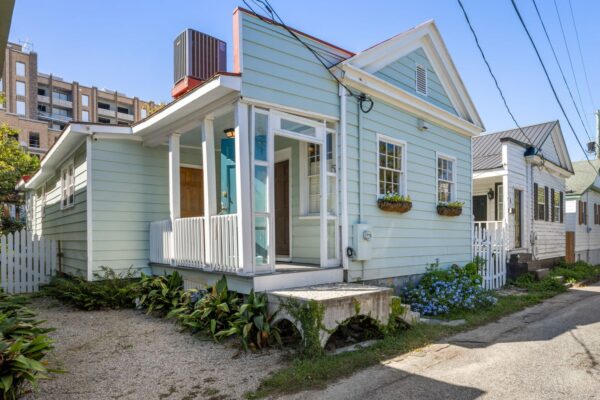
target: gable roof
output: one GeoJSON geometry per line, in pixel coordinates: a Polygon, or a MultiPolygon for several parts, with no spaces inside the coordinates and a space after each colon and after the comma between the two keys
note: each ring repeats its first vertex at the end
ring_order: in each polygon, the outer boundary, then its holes
{"type": "MultiPolygon", "coordinates": [[[[419,48],[423,49],[451,102],[461,119],[467,122],[473,127],[479,128],[479,132],[484,131],[484,125],[463,82],[434,21],[430,20],[371,47],[355,55],[340,63],[337,67],[341,69],[346,73],[344,77],[358,71],[368,74],[370,79],[379,80],[373,74],[419,48]]],[[[445,119],[451,119],[446,114],[456,116],[441,108],[434,106],[437,116],[443,115],[445,119]]],[[[413,93],[409,94],[417,98],[413,93]]]]}
{"type": "Polygon", "coordinates": [[[574,175],[568,178],[566,182],[567,188],[567,193],[573,195],[580,195],[592,187],[596,187],[596,189],[600,191],[600,187],[594,185],[598,177],[598,173],[600,169],[600,159],[594,159],[589,161],[586,160],[573,162],[574,175]],[[593,163],[593,167],[589,163],[593,163]]]}
{"type": "Polygon", "coordinates": [[[522,127],[522,132],[519,128],[477,136],[473,138],[473,170],[477,171],[500,168],[502,167],[502,141],[509,140],[517,143],[526,149],[533,147],[540,150],[549,139],[554,143],[555,149],[558,156],[558,166],[570,172],[574,171],[570,160],[562,134],[559,121],[556,120],[538,124],[522,127]]]}

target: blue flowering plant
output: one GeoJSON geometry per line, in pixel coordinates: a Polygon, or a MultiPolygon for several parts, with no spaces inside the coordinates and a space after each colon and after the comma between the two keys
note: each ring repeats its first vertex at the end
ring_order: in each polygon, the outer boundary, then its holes
{"type": "Polygon", "coordinates": [[[481,286],[482,279],[478,272],[478,260],[461,267],[453,264],[449,269],[442,269],[436,264],[429,267],[426,273],[417,286],[405,288],[404,294],[404,302],[411,305],[411,309],[425,315],[433,316],[446,314],[459,311],[472,310],[488,307],[496,304],[497,300],[492,294],[481,286]]]}

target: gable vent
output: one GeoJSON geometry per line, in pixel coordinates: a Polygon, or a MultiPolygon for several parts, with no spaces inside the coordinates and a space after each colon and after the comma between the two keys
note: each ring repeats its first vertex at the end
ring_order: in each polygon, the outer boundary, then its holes
{"type": "Polygon", "coordinates": [[[423,95],[427,95],[427,71],[424,67],[420,65],[416,65],[416,92],[423,95]]]}

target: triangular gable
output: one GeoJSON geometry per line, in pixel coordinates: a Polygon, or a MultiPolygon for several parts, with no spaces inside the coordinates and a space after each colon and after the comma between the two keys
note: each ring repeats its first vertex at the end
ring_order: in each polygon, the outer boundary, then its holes
{"type": "MultiPolygon", "coordinates": [[[[359,53],[338,65],[342,68],[346,65],[357,68],[375,76],[378,72],[382,73],[386,67],[390,66],[415,52],[421,51],[424,55],[439,82],[441,92],[443,92],[449,101],[448,107],[439,107],[443,110],[452,113],[448,108],[452,109],[454,114],[478,127],[483,128],[483,123],[450,56],[433,19],[418,26],[359,53]]],[[[417,97],[413,89],[411,94],[417,97]]],[[[385,80],[382,76],[377,78],[385,80]]]]}
{"type": "Polygon", "coordinates": [[[432,65],[424,51],[423,48],[418,48],[407,55],[402,57],[388,65],[375,72],[374,75],[420,97],[443,109],[457,115],[458,114],[432,65]],[[427,72],[427,95],[416,92],[416,69],[417,65],[423,67],[427,72]]]}
{"type": "Polygon", "coordinates": [[[555,126],[544,142],[541,146],[542,153],[544,157],[567,170],[573,173],[573,166],[565,143],[560,124],[557,122],[555,126]]]}

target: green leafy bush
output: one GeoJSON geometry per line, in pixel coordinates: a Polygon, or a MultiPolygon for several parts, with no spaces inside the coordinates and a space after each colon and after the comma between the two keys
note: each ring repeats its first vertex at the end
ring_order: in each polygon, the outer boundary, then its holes
{"type": "Polygon", "coordinates": [[[276,313],[270,314],[268,311],[267,295],[264,293],[255,294],[252,289],[248,297],[235,313],[231,315],[228,322],[229,328],[216,333],[215,337],[227,337],[235,335],[239,337],[243,347],[247,351],[249,347],[256,348],[263,348],[275,342],[281,345],[281,341],[279,329],[271,325],[276,313]]]}
{"type": "Polygon", "coordinates": [[[241,295],[228,289],[226,277],[224,276],[205,292],[191,291],[184,292],[180,299],[179,306],[171,310],[167,317],[176,319],[185,329],[212,337],[216,341],[226,337],[238,337],[244,349],[259,349],[274,343],[281,343],[279,329],[272,324],[275,315],[268,312],[267,296],[263,293],[257,294],[252,290],[245,300],[241,295]]]}
{"type": "Polygon", "coordinates": [[[522,275],[515,279],[516,280],[512,283],[517,287],[525,289],[532,291],[545,292],[561,292],[566,291],[566,287],[562,284],[560,280],[553,276],[548,276],[540,280],[536,280],[532,274],[527,273],[522,275]]]}
{"type": "Polygon", "coordinates": [[[11,296],[0,292],[0,399],[15,399],[21,394],[27,382],[36,389],[39,379],[47,379],[50,371],[42,361],[45,356],[52,348],[52,342],[47,335],[52,329],[40,327],[42,321],[37,320],[33,311],[26,307],[26,299],[20,296],[11,296]]]}
{"type": "Polygon", "coordinates": [[[237,293],[229,291],[226,279],[224,275],[220,280],[215,283],[204,296],[198,295],[197,301],[184,304],[180,307],[174,309],[169,313],[168,317],[175,317],[185,328],[190,330],[194,333],[204,333],[218,340],[217,333],[227,328],[232,315],[237,311],[241,300],[237,293]]]}
{"type": "Polygon", "coordinates": [[[573,264],[561,263],[560,265],[553,269],[551,275],[556,277],[557,276],[562,276],[566,282],[571,283],[593,279],[597,279],[600,275],[600,266],[596,266],[580,261],[573,264]]]}
{"type": "Polygon", "coordinates": [[[97,279],[93,281],[88,281],[80,277],[75,276],[71,277],[55,277],[48,285],[44,287],[41,293],[48,296],[54,297],[77,308],[85,310],[112,309],[131,308],[135,306],[135,298],[136,294],[133,289],[135,281],[134,272],[131,268],[126,272],[117,274],[111,269],[107,267],[101,267],[102,273],[93,275],[97,279]]]}
{"type": "Polygon", "coordinates": [[[146,275],[142,273],[142,275],[138,283],[136,283],[134,292],[139,296],[138,306],[147,309],[148,314],[155,312],[165,315],[179,306],[184,294],[183,283],[183,277],[176,271],[168,275],[156,276],[146,275]]]}

